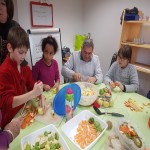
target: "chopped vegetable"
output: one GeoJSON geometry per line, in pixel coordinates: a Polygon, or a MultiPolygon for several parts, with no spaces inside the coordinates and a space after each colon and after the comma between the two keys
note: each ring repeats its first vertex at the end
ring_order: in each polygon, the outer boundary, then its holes
{"type": "Polygon", "coordinates": [[[94,118],[92,116],[90,119],[89,117],[89,121],[88,119],[89,123],[92,123],[90,124],[94,123],[94,118]]]}

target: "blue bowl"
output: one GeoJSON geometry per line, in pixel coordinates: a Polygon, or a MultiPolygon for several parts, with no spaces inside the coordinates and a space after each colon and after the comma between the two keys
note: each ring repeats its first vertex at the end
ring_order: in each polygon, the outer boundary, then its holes
{"type": "Polygon", "coordinates": [[[54,112],[59,115],[62,116],[66,115],[65,106],[65,98],[67,89],[70,88],[73,90],[74,96],[74,110],[75,110],[80,100],[81,96],[81,91],[80,87],[76,84],[72,83],[74,84],[70,84],[65,86],[61,89],[60,89],[54,98],[53,105],[54,112]]]}

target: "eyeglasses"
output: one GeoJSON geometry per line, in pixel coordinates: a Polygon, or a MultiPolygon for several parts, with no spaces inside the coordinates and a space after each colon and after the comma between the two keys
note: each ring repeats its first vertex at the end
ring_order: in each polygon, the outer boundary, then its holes
{"type": "Polygon", "coordinates": [[[85,55],[92,55],[92,52],[86,52],[84,49],[83,52],[85,55]]]}
{"type": "Polygon", "coordinates": [[[118,59],[122,61],[122,60],[126,60],[128,59],[120,56],[118,56],[118,59]]]}

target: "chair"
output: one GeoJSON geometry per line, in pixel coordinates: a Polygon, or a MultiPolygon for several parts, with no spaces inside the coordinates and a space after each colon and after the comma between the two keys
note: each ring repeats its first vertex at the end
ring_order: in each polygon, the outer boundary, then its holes
{"type": "Polygon", "coordinates": [[[109,69],[113,63],[117,60],[118,52],[115,52],[112,57],[110,65],[109,69]]]}
{"type": "Polygon", "coordinates": [[[150,90],[147,94],[147,98],[150,99],[150,90]]]}

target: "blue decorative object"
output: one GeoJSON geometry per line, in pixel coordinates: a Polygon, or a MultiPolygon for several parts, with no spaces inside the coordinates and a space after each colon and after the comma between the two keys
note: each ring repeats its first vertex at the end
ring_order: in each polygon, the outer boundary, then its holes
{"type": "Polygon", "coordinates": [[[139,20],[139,15],[135,14],[125,14],[124,19],[125,21],[138,20],[139,20]]]}
{"type": "Polygon", "coordinates": [[[70,88],[73,90],[74,96],[74,110],[75,110],[80,100],[81,96],[81,91],[80,87],[76,84],[72,83],[74,84],[69,84],[65,86],[61,89],[60,89],[54,98],[53,105],[54,112],[59,115],[62,116],[66,115],[65,106],[65,98],[67,89],[70,88]]]}

